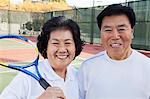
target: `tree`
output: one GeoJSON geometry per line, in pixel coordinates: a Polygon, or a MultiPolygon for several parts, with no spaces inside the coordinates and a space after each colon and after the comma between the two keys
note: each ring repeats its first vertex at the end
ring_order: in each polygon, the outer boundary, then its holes
{"type": "Polygon", "coordinates": [[[34,31],[40,31],[41,30],[41,26],[42,24],[41,20],[37,19],[34,19],[32,25],[33,23],[33,27],[34,31]]]}
{"type": "Polygon", "coordinates": [[[25,23],[27,31],[28,30],[32,30],[32,22],[28,21],[29,22],[25,23]]]}

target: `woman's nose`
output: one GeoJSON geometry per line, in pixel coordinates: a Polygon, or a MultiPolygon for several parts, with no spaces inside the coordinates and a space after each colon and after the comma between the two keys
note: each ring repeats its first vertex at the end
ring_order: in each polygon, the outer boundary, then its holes
{"type": "Polygon", "coordinates": [[[66,46],[64,45],[66,44],[60,44],[59,49],[60,52],[66,52],[67,50],[66,46]]]}

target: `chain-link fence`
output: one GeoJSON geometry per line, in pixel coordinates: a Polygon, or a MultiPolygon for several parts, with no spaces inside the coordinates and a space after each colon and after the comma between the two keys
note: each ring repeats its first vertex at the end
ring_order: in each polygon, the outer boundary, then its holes
{"type": "Polygon", "coordinates": [[[23,12],[19,12],[4,10],[0,10],[0,34],[16,34],[14,35],[23,34],[29,35],[38,34],[42,25],[43,25],[44,19],[43,13],[35,13],[23,12]]]}
{"type": "MultiPolygon", "coordinates": [[[[59,11],[42,13],[38,13],[20,12],[15,12],[4,10],[0,10],[0,34],[14,34],[33,35],[38,35],[44,22],[54,16],[60,16],[62,15],[72,19],[78,23],[80,27],[81,31],[81,36],[83,40],[87,42],[93,44],[102,42],[100,40],[100,32],[97,25],[96,20],[97,15],[103,10],[105,6],[98,6],[100,7],[82,8],[75,8],[71,10],[59,11]]],[[[124,3],[126,5],[131,6],[134,10],[136,14],[137,20],[135,28],[134,35],[133,44],[132,44],[134,48],[141,49],[150,50],[150,5],[150,0],[142,0],[140,1],[124,3]]]]}

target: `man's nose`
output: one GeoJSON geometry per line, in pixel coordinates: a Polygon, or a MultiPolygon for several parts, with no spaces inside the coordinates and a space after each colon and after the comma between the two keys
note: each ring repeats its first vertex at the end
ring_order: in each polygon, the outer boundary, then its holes
{"type": "Polygon", "coordinates": [[[114,39],[119,39],[120,38],[120,34],[117,29],[114,29],[112,34],[114,35],[112,35],[114,39]]]}

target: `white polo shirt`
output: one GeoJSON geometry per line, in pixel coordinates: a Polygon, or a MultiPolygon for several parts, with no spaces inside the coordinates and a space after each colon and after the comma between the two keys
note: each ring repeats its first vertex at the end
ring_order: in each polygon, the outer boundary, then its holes
{"type": "MultiPolygon", "coordinates": [[[[39,69],[40,73],[45,80],[52,86],[56,86],[61,88],[63,91],[67,99],[78,99],[78,89],[77,74],[77,70],[72,66],[71,65],[67,67],[67,71],[66,78],[65,82],[64,79],[57,75],[53,70],[49,64],[47,59],[45,59],[45,60],[39,63],[39,69]]],[[[0,99],[35,99],[39,96],[44,92],[44,90],[41,86],[38,81],[37,81],[33,78],[23,73],[19,73],[7,87],[5,88],[0,97],[0,99]]],[[[33,69],[31,70],[34,72],[36,72],[33,69]]]]}

